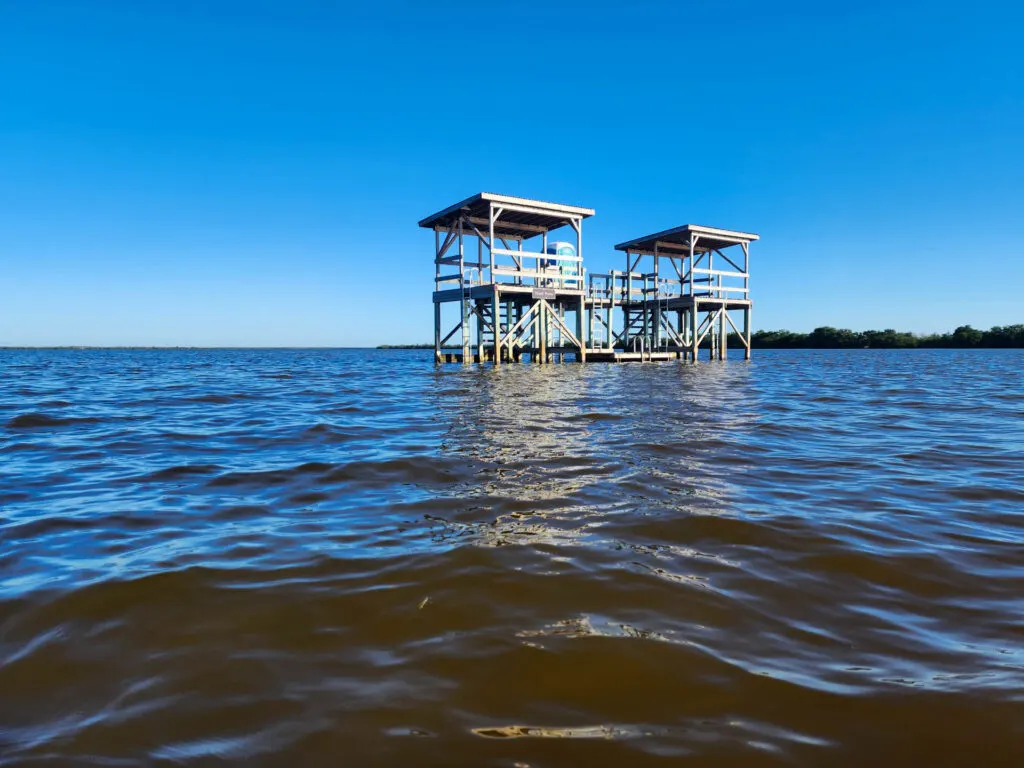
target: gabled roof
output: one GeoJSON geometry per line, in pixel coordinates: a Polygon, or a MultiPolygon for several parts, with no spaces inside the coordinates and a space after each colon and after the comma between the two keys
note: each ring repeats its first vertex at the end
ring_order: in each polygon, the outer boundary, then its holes
{"type": "Polygon", "coordinates": [[[498,235],[521,235],[527,237],[563,226],[573,218],[586,218],[594,215],[594,209],[482,192],[423,219],[419,223],[420,227],[445,229],[455,225],[461,215],[465,215],[476,221],[477,226],[489,224],[489,212],[492,203],[498,207],[505,207],[496,224],[495,230],[498,235]]]}
{"type": "Polygon", "coordinates": [[[657,244],[659,253],[666,254],[688,252],[692,235],[698,235],[694,251],[700,253],[758,240],[757,234],[691,224],[687,224],[678,227],[624,242],[615,246],[616,250],[640,253],[653,253],[657,244]]]}

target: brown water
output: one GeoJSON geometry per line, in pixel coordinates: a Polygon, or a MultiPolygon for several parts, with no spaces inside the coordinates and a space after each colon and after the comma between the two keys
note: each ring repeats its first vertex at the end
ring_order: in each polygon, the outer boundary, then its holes
{"type": "Polygon", "coordinates": [[[1024,354],[1014,351],[766,352],[747,363],[434,368],[426,352],[333,351],[0,351],[0,765],[479,765],[512,766],[673,764],[686,755],[712,765],[1024,764],[1024,354]]]}

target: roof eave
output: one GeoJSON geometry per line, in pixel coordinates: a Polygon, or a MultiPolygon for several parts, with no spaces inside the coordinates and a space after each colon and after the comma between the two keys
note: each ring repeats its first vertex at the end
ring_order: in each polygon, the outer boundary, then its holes
{"type": "MultiPolygon", "coordinates": [[[[626,251],[632,248],[648,247],[648,250],[652,250],[655,243],[659,241],[671,242],[671,238],[680,234],[689,233],[704,235],[709,239],[729,240],[737,244],[745,242],[753,242],[759,239],[758,234],[690,224],[680,226],[637,238],[615,245],[614,250],[626,251]]],[[[678,245],[686,245],[679,241],[678,245]]]]}
{"type": "Polygon", "coordinates": [[[553,222],[567,220],[573,217],[587,218],[595,214],[594,209],[577,206],[573,206],[487,192],[480,192],[423,219],[418,222],[418,226],[425,228],[431,228],[444,223],[446,219],[453,217],[459,210],[484,202],[533,209],[539,216],[549,216],[553,222]]]}
{"type": "Polygon", "coordinates": [[[418,226],[426,228],[431,228],[436,223],[447,216],[483,198],[484,193],[478,193],[419,221],[418,226]]]}

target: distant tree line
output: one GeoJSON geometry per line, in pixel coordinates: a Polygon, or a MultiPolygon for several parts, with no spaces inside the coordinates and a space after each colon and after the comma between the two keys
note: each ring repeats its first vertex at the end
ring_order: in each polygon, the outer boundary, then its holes
{"type": "Polygon", "coordinates": [[[826,326],[815,328],[811,333],[798,333],[785,330],[771,331],[758,331],[752,334],[752,348],[803,348],[824,349],[847,348],[1024,348],[1024,324],[997,326],[985,331],[975,329],[969,325],[960,326],[951,333],[921,335],[889,329],[881,330],[854,331],[826,326]]]}
{"type": "MultiPolygon", "coordinates": [[[[784,330],[758,331],[752,334],[752,347],[763,349],[775,348],[780,349],[809,348],[813,349],[908,348],[1024,348],[1024,324],[1006,326],[996,326],[986,331],[978,330],[968,325],[958,327],[951,333],[920,335],[891,329],[856,331],[825,326],[815,328],[811,333],[801,333],[784,330]]],[[[433,349],[433,343],[381,345],[377,349],[433,349]]],[[[729,344],[733,349],[743,345],[736,334],[730,334],[729,344]]]]}

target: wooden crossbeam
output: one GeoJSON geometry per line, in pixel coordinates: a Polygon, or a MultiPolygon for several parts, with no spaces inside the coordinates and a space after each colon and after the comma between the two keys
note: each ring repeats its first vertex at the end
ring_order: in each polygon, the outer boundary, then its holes
{"type": "Polygon", "coordinates": [[[535,312],[543,301],[542,301],[532,306],[523,314],[519,320],[505,335],[501,341],[500,346],[506,346],[518,332],[525,323],[535,312]]]}
{"type": "Polygon", "coordinates": [[[439,346],[443,347],[448,340],[458,331],[462,328],[462,323],[461,319],[446,336],[442,340],[439,346]]]}
{"type": "Polygon", "coordinates": [[[548,317],[553,319],[555,323],[570,340],[576,346],[582,348],[583,345],[573,332],[569,330],[568,326],[566,325],[558,314],[550,305],[547,301],[542,299],[539,303],[543,303],[548,313],[548,317]]]}
{"type": "Polygon", "coordinates": [[[724,309],[722,308],[713,313],[711,313],[705,318],[707,326],[701,334],[700,332],[695,345],[699,347],[699,345],[713,328],[715,323],[719,318],[724,309]]]}
{"type": "Polygon", "coordinates": [[[714,251],[736,269],[742,273],[740,276],[746,276],[746,274],[740,266],[733,262],[731,258],[723,253],[721,249],[716,248],[714,251]]]}
{"type": "Polygon", "coordinates": [[[682,338],[678,333],[671,325],[670,315],[666,314],[661,314],[661,323],[663,330],[667,331],[668,335],[671,339],[675,340],[678,345],[685,346],[682,338]]]}
{"type": "Polygon", "coordinates": [[[744,334],[740,331],[733,321],[729,315],[727,311],[726,312],[723,307],[724,315],[729,324],[732,328],[735,333],[740,337],[741,341],[748,350],[750,349],[750,345],[746,339],[744,334]]]}

